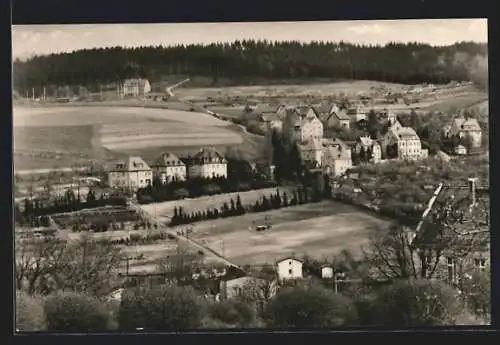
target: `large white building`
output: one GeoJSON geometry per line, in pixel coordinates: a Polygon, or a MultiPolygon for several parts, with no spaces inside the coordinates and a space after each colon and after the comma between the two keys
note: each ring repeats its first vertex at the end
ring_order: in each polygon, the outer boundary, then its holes
{"type": "Polygon", "coordinates": [[[323,139],[323,125],[315,109],[311,107],[304,109],[296,109],[287,113],[283,126],[283,131],[288,140],[292,142],[304,143],[311,139],[323,139]]]}
{"type": "Polygon", "coordinates": [[[121,88],[121,92],[122,96],[127,97],[137,97],[144,96],[151,91],[151,87],[150,83],[147,79],[139,78],[132,79],[128,79],[124,81],[121,88]]]}
{"type": "Polygon", "coordinates": [[[152,164],[153,176],[158,177],[162,183],[168,183],[174,181],[181,181],[185,180],[187,175],[186,166],[178,157],[170,153],[164,153],[152,164]]]}
{"type": "Polygon", "coordinates": [[[127,160],[114,163],[108,170],[108,182],[110,187],[115,188],[125,188],[134,190],[145,187],[152,184],[153,173],[148,164],[140,157],[129,157],[127,160]]]}
{"type": "Polygon", "coordinates": [[[193,178],[197,177],[206,178],[222,177],[227,178],[227,159],[214,148],[210,147],[208,148],[203,148],[192,157],[188,157],[188,177],[193,178]]]}
{"type": "Polygon", "coordinates": [[[280,281],[294,279],[299,279],[303,278],[303,262],[300,260],[293,257],[289,257],[282,259],[277,262],[277,269],[278,277],[280,281]]]}
{"type": "Polygon", "coordinates": [[[404,127],[396,119],[389,128],[382,140],[382,148],[385,152],[387,158],[397,158],[403,160],[415,160],[427,158],[428,154],[428,150],[422,148],[420,139],[414,129],[410,127],[404,127]]]}
{"type": "Polygon", "coordinates": [[[482,131],[480,126],[477,120],[473,118],[467,118],[462,117],[458,118],[455,118],[452,123],[449,133],[451,135],[456,135],[461,138],[469,137],[471,140],[472,148],[476,148],[481,147],[482,135],[482,131]]]}

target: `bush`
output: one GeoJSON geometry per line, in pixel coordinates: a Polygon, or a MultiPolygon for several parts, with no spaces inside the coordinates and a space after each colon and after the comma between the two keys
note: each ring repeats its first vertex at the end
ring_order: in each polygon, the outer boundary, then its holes
{"type": "Polygon", "coordinates": [[[44,304],[44,308],[47,321],[47,327],[49,331],[83,332],[102,331],[109,330],[111,322],[111,316],[106,304],[94,297],[83,294],[71,292],[59,293],[48,297],[44,304]]]}
{"type": "Polygon", "coordinates": [[[481,272],[476,272],[468,279],[464,279],[462,286],[462,293],[468,307],[474,315],[487,319],[488,319],[491,312],[491,281],[489,273],[481,272]]]}
{"type": "Polygon", "coordinates": [[[422,280],[414,281],[400,281],[382,290],[373,305],[373,321],[381,325],[386,325],[395,327],[414,326],[453,325],[463,309],[462,305],[457,297],[457,292],[450,286],[440,281],[422,280]]]}
{"type": "Polygon", "coordinates": [[[232,325],[242,327],[248,327],[254,324],[255,318],[255,311],[249,306],[241,301],[235,300],[225,300],[219,303],[210,304],[207,309],[207,313],[210,319],[216,322],[220,322],[227,325],[232,325]]]}
{"type": "Polygon", "coordinates": [[[200,326],[201,316],[201,309],[198,304],[197,297],[192,288],[188,287],[167,286],[158,286],[151,289],[147,288],[141,288],[125,291],[122,297],[119,313],[119,323],[120,329],[132,331],[139,327],[149,330],[173,330],[192,329],[200,326]]]}
{"type": "Polygon", "coordinates": [[[23,292],[17,291],[16,294],[16,329],[22,332],[38,331],[42,331],[46,329],[46,320],[42,301],[41,297],[33,297],[23,292]]]}
{"type": "Polygon", "coordinates": [[[269,326],[288,327],[320,327],[350,325],[357,323],[357,313],[354,304],[349,298],[318,287],[293,287],[281,290],[268,305],[265,312],[265,317],[269,326]]]}

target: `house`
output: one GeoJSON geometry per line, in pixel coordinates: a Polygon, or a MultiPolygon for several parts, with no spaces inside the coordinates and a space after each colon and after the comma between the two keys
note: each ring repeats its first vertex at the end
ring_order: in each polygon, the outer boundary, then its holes
{"type": "Polygon", "coordinates": [[[467,153],[467,149],[466,147],[462,145],[458,145],[455,149],[455,154],[460,155],[466,155],[467,153]]]}
{"type": "Polygon", "coordinates": [[[351,120],[349,116],[347,115],[346,111],[342,109],[342,110],[339,109],[338,111],[332,112],[329,115],[326,120],[326,124],[327,128],[341,127],[344,128],[349,129],[351,120]]]}
{"type": "Polygon", "coordinates": [[[351,149],[344,143],[337,139],[333,143],[329,143],[326,147],[323,154],[323,160],[322,165],[323,173],[326,174],[335,176],[335,177],[343,175],[348,169],[352,168],[352,164],[351,149]]]}
{"type": "Polygon", "coordinates": [[[451,125],[450,135],[454,136],[455,135],[460,138],[464,138],[469,137],[471,140],[472,147],[475,148],[481,147],[482,135],[482,131],[478,122],[475,118],[458,117],[454,119],[451,125]]]}
{"type": "Polygon", "coordinates": [[[362,154],[366,155],[366,159],[370,156],[372,157],[368,159],[374,163],[378,163],[381,161],[382,153],[382,149],[380,144],[375,140],[374,140],[368,136],[363,136],[358,138],[358,139],[354,145],[353,150],[358,156],[363,152],[362,154]]]}
{"type": "Polygon", "coordinates": [[[360,107],[359,106],[357,107],[352,107],[348,109],[346,113],[349,118],[351,123],[357,123],[362,120],[367,120],[367,116],[365,111],[360,107]]]}
{"type": "Polygon", "coordinates": [[[126,188],[134,190],[145,187],[152,184],[153,173],[148,164],[140,157],[133,156],[124,161],[119,161],[113,164],[108,170],[108,183],[111,188],[126,188]]]}
{"type": "Polygon", "coordinates": [[[329,279],[333,278],[333,269],[331,266],[327,265],[323,265],[322,267],[321,265],[321,277],[324,279],[329,279]]]}
{"type": "Polygon", "coordinates": [[[139,78],[135,78],[133,79],[128,79],[123,82],[121,89],[121,93],[123,97],[140,97],[144,96],[151,91],[151,87],[150,83],[147,79],[139,78]]]}
{"type": "Polygon", "coordinates": [[[253,298],[264,300],[270,299],[276,294],[278,286],[275,281],[253,276],[244,276],[242,277],[230,278],[221,280],[220,285],[220,291],[224,298],[229,299],[240,297],[244,294],[251,294],[253,298]]]}
{"type": "Polygon", "coordinates": [[[192,157],[188,157],[187,161],[188,169],[188,174],[189,178],[198,177],[205,178],[222,177],[227,178],[227,162],[226,158],[222,155],[214,148],[209,147],[207,148],[203,148],[192,157]]]}
{"type": "Polygon", "coordinates": [[[387,158],[397,158],[403,160],[416,160],[426,158],[428,154],[428,151],[422,149],[421,143],[420,139],[414,129],[410,127],[404,127],[396,120],[388,130],[382,140],[382,150],[384,150],[387,158]]]}
{"type": "Polygon", "coordinates": [[[294,279],[303,279],[303,261],[295,258],[293,257],[287,257],[282,259],[277,262],[277,269],[278,277],[280,281],[294,279]]]}
{"type": "Polygon", "coordinates": [[[152,165],[153,176],[159,178],[163,184],[168,183],[174,181],[182,181],[186,179],[186,165],[176,156],[170,153],[163,153],[152,165]]]}
{"type": "Polygon", "coordinates": [[[299,149],[302,160],[306,162],[311,162],[315,166],[321,166],[324,149],[323,143],[324,142],[320,139],[313,138],[315,139],[311,139],[304,143],[299,145],[299,149]]]}
{"type": "Polygon", "coordinates": [[[323,125],[315,109],[311,107],[305,108],[297,108],[287,113],[283,126],[283,131],[287,139],[291,142],[297,142],[302,143],[314,138],[319,139],[323,138],[323,125]]]}

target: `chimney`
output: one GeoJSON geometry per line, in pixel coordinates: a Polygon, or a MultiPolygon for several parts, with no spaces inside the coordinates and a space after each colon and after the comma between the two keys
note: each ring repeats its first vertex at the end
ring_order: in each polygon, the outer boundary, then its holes
{"type": "Polygon", "coordinates": [[[475,205],[476,203],[476,186],[477,178],[470,178],[468,179],[469,191],[471,195],[472,205],[475,205]]]}

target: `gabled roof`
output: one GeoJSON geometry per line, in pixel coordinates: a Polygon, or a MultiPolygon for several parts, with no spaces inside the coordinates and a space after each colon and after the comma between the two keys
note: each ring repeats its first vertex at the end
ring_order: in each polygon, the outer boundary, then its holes
{"type": "Polygon", "coordinates": [[[166,152],[165,152],[151,165],[154,167],[160,167],[181,166],[185,166],[185,165],[178,157],[173,154],[166,152]]]}
{"type": "Polygon", "coordinates": [[[349,117],[344,109],[342,109],[337,112],[331,112],[327,119],[328,121],[331,117],[335,116],[337,119],[342,120],[350,120],[350,117],[349,117]]]}
{"type": "Polygon", "coordinates": [[[191,165],[192,164],[202,164],[219,163],[223,163],[221,164],[227,163],[227,161],[223,155],[218,152],[215,148],[211,147],[206,147],[208,148],[203,148],[198,151],[194,156],[187,158],[191,165]]]}
{"type": "Polygon", "coordinates": [[[276,261],[277,264],[281,263],[288,260],[292,260],[297,261],[301,263],[304,263],[304,261],[295,257],[292,255],[290,256],[283,257],[277,260],[276,261]]]}
{"type": "Polygon", "coordinates": [[[150,82],[147,79],[143,78],[129,78],[131,79],[126,79],[123,83],[124,86],[129,86],[137,84],[140,86],[145,86],[145,85],[150,82]]]}

